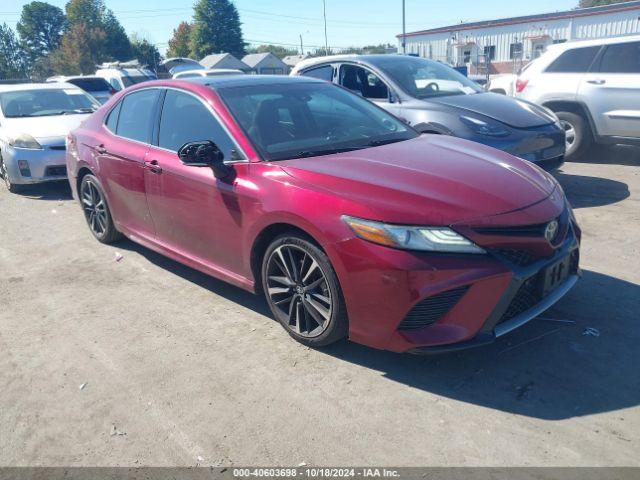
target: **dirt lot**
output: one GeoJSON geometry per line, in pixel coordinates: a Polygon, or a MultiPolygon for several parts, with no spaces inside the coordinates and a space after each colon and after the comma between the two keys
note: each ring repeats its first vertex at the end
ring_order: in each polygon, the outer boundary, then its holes
{"type": "Polygon", "coordinates": [[[640,246],[640,150],[619,147],[594,150],[588,162],[567,164],[557,176],[568,193],[584,232],[582,281],[544,318],[575,321],[567,324],[538,319],[487,348],[439,357],[418,357],[377,351],[346,342],[319,352],[295,344],[271,318],[262,299],[181,266],[126,240],[111,248],[93,240],[78,208],[64,184],[30,188],[22,196],[0,191],[0,465],[95,466],[120,465],[296,465],[496,465],[640,465],[640,246]],[[115,262],[116,251],[124,257],[115,262]]]}

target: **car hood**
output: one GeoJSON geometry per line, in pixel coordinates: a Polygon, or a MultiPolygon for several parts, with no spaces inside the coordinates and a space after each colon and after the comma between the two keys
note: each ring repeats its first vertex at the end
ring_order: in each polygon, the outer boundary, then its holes
{"type": "Polygon", "coordinates": [[[38,140],[55,137],[64,137],[72,130],[78,127],[82,122],[88,118],[90,114],[73,114],[69,115],[63,115],[36,117],[16,118],[8,118],[3,121],[2,130],[17,133],[26,133],[32,136],[38,140]]]}
{"type": "Polygon", "coordinates": [[[344,153],[278,162],[285,172],[299,181],[303,187],[328,191],[344,200],[344,214],[400,224],[449,225],[506,213],[525,208],[546,199],[555,189],[556,182],[539,168],[498,150],[458,138],[435,135],[424,135],[415,139],[384,146],[344,153]]]}
{"type": "Polygon", "coordinates": [[[455,95],[431,98],[427,101],[456,108],[491,118],[514,128],[533,128],[554,123],[554,119],[539,107],[530,103],[504,95],[486,92],[477,94],[463,95],[455,95]]]}

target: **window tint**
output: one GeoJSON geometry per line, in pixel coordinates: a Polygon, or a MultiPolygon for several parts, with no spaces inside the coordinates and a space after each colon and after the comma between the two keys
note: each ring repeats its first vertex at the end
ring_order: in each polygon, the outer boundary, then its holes
{"type": "Polygon", "coordinates": [[[555,73],[582,73],[587,72],[596,55],[601,47],[599,46],[594,46],[590,47],[586,47],[569,50],[560,55],[546,70],[546,72],[555,73]]]}
{"type": "Polygon", "coordinates": [[[301,75],[311,77],[331,82],[333,78],[333,68],[330,64],[326,66],[324,66],[304,71],[301,75]]]}
{"type": "Polygon", "coordinates": [[[159,95],[159,89],[150,89],[129,94],[123,99],[117,127],[117,135],[149,144],[152,130],[155,109],[154,108],[159,95]]]}
{"type": "Polygon", "coordinates": [[[608,46],[603,54],[600,69],[601,72],[610,73],[640,73],[640,42],[630,42],[621,44],[613,45],[608,46]]]}
{"type": "Polygon", "coordinates": [[[116,133],[116,131],[118,120],[119,113],[121,108],[122,102],[120,102],[117,106],[113,108],[109,114],[105,123],[106,128],[112,132],[112,133],[116,133]]]}
{"type": "Polygon", "coordinates": [[[518,42],[510,44],[510,59],[518,59],[522,57],[523,49],[523,45],[521,42],[518,42]]]}
{"type": "Polygon", "coordinates": [[[173,90],[168,90],[165,98],[159,132],[159,147],[177,152],[181,146],[188,142],[210,140],[214,142],[223,153],[226,160],[238,160],[238,154],[234,143],[218,121],[200,100],[191,95],[173,90]]]}
{"type": "Polygon", "coordinates": [[[388,90],[386,86],[378,76],[371,72],[361,67],[350,65],[343,65],[340,70],[340,84],[346,88],[367,98],[376,99],[388,99],[388,90]]]}
{"type": "Polygon", "coordinates": [[[484,49],[484,54],[486,58],[486,60],[494,60],[495,58],[496,49],[495,45],[491,45],[489,46],[485,46],[484,49]]]}
{"type": "Polygon", "coordinates": [[[107,92],[110,90],[110,86],[108,82],[101,78],[80,78],[78,79],[70,79],[68,82],[75,85],[84,90],[90,92],[100,92],[104,91],[107,92]]]}

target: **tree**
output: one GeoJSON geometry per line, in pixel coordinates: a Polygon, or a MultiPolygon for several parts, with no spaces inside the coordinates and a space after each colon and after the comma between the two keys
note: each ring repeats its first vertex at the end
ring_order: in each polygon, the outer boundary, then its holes
{"type": "Polygon", "coordinates": [[[106,10],[103,0],[70,0],[65,7],[67,19],[70,25],[79,24],[79,23],[87,25],[90,28],[103,28],[104,24],[104,18],[106,10]]]}
{"type": "Polygon", "coordinates": [[[190,53],[190,42],[192,27],[189,23],[184,21],[179,24],[177,28],[173,30],[173,37],[168,42],[167,57],[189,57],[190,53]]]}
{"type": "Polygon", "coordinates": [[[140,39],[137,35],[133,34],[131,40],[131,44],[133,56],[139,61],[141,65],[146,66],[156,71],[158,64],[163,60],[157,48],[146,39],[140,39]]]}
{"type": "Polygon", "coordinates": [[[105,35],[104,55],[111,60],[116,60],[125,61],[131,59],[133,55],[131,43],[124,29],[111,10],[107,10],[103,18],[102,25],[105,35]]]}
{"type": "Polygon", "coordinates": [[[4,22],[0,27],[0,79],[14,79],[26,77],[26,67],[18,40],[12,29],[4,22]]]}
{"type": "Polygon", "coordinates": [[[46,56],[60,45],[61,38],[67,21],[61,8],[49,4],[45,2],[34,1],[23,6],[21,17],[16,27],[20,38],[22,48],[29,58],[30,63],[32,64],[41,58],[46,56]]]}
{"type": "Polygon", "coordinates": [[[276,45],[266,44],[255,47],[247,49],[247,53],[271,53],[281,59],[287,56],[294,55],[298,55],[298,50],[294,48],[288,48],[276,45]]]}
{"type": "Polygon", "coordinates": [[[226,52],[240,58],[244,55],[245,48],[238,11],[233,3],[229,0],[198,0],[194,8],[194,17],[190,45],[192,58],[200,59],[209,54],[226,52]]]}
{"type": "Polygon", "coordinates": [[[94,28],[82,23],[78,23],[70,26],[63,36],[60,47],[50,55],[50,67],[58,74],[68,75],[87,74],[95,72],[96,66],[101,60],[100,56],[101,48],[104,43],[106,35],[104,31],[100,28],[94,28]]]}
{"type": "Polygon", "coordinates": [[[625,3],[631,0],[579,0],[579,8],[585,8],[599,6],[614,4],[619,3],[625,3]]]}

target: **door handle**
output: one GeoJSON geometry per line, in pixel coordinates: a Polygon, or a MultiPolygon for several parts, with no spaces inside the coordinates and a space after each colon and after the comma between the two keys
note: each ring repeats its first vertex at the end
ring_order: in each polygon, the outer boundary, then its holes
{"type": "Polygon", "coordinates": [[[158,161],[156,160],[153,160],[149,161],[145,161],[144,164],[145,168],[149,170],[150,172],[158,174],[162,173],[162,168],[158,166],[158,161]]]}
{"type": "Polygon", "coordinates": [[[587,80],[587,84],[588,83],[596,85],[601,85],[606,83],[607,82],[603,79],[594,79],[592,80],[587,80]]]}
{"type": "Polygon", "coordinates": [[[96,145],[95,150],[96,150],[98,154],[105,154],[107,153],[107,149],[105,148],[104,144],[101,144],[97,146],[96,145]]]}

